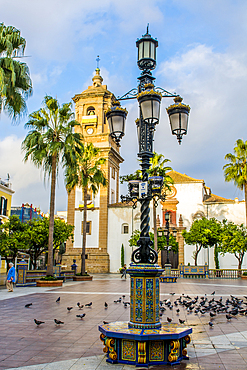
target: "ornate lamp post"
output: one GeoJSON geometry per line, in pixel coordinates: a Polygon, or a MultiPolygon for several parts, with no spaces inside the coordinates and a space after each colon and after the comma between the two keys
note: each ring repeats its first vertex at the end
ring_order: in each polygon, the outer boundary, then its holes
{"type": "MultiPolygon", "coordinates": [[[[171,246],[169,246],[170,236],[170,224],[169,222],[170,216],[169,212],[166,212],[165,215],[165,219],[166,223],[165,228],[160,227],[158,230],[158,236],[161,237],[165,236],[166,240],[166,246],[164,246],[164,249],[167,250],[167,258],[166,264],[170,264],[169,258],[169,254],[168,253],[171,249],[171,246]]],[[[176,239],[177,230],[174,226],[172,229],[172,234],[176,239]]],[[[162,265],[163,267],[163,262],[162,265]]]]}
{"type": "Polygon", "coordinates": [[[114,102],[112,106],[106,113],[110,129],[110,134],[118,146],[124,134],[124,123],[127,113],[124,109],[120,107],[119,101],[137,98],[139,105],[139,117],[136,121],[139,146],[138,156],[140,160],[142,175],[141,181],[129,181],[129,192],[127,196],[121,196],[122,202],[132,202],[134,208],[139,201],[141,205],[141,229],[140,238],[137,243],[138,247],[132,254],[132,262],[127,271],[131,277],[130,322],[117,322],[99,326],[101,333],[101,339],[105,344],[104,350],[107,354],[107,362],[124,363],[146,366],[157,364],[176,364],[186,357],[186,346],[190,340],[188,334],[192,332],[190,328],[160,322],[159,307],[160,303],[159,292],[159,277],[163,271],[156,263],[158,259],[157,253],[152,247],[152,242],[149,235],[150,210],[149,206],[151,199],[155,199],[156,207],[159,199],[165,200],[161,192],[163,181],[162,177],[148,178],[148,171],[150,164],[150,159],[153,155],[153,143],[156,126],[159,122],[161,97],[173,97],[175,103],[167,109],[170,120],[172,134],[176,135],[180,144],[183,135],[187,133],[188,118],[190,107],[182,103],[182,98],[154,85],[155,78],[150,71],[156,68],[156,49],[158,45],[158,40],[152,38],[147,28],[147,33],[135,42],[138,49],[138,66],[141,71],[138,86],[122,96],[118,97],[118,102],[114,102]]]}

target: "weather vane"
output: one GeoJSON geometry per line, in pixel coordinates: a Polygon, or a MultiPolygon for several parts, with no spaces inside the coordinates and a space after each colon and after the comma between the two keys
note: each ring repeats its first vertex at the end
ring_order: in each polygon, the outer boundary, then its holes
{"type": "Polygon", "coordinates": [[[99,68],[99,63],[100,61],[99,54],[96,59],[97,65],[98,70],[99,68]]]}

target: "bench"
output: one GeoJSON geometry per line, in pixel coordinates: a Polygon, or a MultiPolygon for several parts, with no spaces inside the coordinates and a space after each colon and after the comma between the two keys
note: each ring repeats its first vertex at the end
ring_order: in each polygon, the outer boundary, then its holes
{"type": "Polygon", "coordinates": [[[180,272],[180,277],[183,278],[207,278],[209,277],[209,273],[208,266],[206,263],[205,265],[199,266],[194,266],[188,265],[190,266],[181,265],[179,266],[180,272]]]}

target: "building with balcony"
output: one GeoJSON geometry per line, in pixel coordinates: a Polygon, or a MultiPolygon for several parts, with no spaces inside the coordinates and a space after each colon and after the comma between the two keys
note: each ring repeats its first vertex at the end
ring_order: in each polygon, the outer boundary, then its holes
{"type": "Polygon", "coordinates": [[[0,223],[2,223],[6,220],[7,220],[10,215],[11,205],[12,200],[12,196],[14,193],[14,191],[12,189],[12,185],[9,180],[9,174],[6,181],[0,178],[0,223]]]}

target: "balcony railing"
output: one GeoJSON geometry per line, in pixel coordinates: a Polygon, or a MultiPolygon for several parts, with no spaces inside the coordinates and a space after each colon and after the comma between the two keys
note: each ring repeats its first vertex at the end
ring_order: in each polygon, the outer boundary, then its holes
{"type": "MultiPolygon", "coordinates": [[[[245,272],[247,272],[247,269],[209,269],[209,278],[214,279],[220,279],[218,278],[225,279],[236,279],[240,278],[243,274],[245,272]]],[[[180,277],[180,271],[177,269],[172,269],[171,272],[171,276],[174,277],[180,277]]],[[[193,278],[193,274],[189,277],[193,278]]],[[[195,279],[198,276],[194,276],[195,279]]]]}

